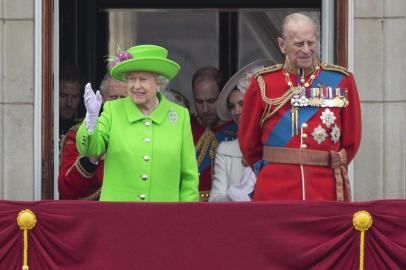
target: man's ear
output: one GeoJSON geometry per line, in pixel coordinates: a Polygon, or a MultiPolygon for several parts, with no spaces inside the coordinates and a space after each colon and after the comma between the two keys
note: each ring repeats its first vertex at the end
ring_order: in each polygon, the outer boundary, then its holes
{"type": "Polygon", "coordinates": [[[286,54],[285,45],[285,40],[283,38],[279,37],[276,39],[278,40],[278,44],[280,49],[283,54],[286,54]]]}

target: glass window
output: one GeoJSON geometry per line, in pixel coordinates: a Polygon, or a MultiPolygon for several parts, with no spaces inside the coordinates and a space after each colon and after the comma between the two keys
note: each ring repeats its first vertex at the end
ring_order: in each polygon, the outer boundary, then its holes
{"type": "Polygon", "coordinates": [[[280,28],[283,18],[287,15],[294,12],[301,12],[313,18],[320,29],[320,10],[279,9],[268,9],[270,10],[243,11],[239,12],[238,39],[238,67],[240,68],[257,59],[264,58],[268,58],[272,59],[277,63],[284,63],[284,58],[279,49],[277,41],[277,37],[280,36],[280,28]]]}

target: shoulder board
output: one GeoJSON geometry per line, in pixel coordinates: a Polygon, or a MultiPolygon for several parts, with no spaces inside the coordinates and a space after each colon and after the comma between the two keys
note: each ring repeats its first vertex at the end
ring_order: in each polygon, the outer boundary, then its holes
{"type": "Polygon", "coordinates": [[[273,66],[266,67],[258,71],[255,75],[256,78],[261,75],[267,73],[269,73],[281,70],[283,66],[283,64],[277,64],[275,65],[271,65],[273,66]]]}
{"type": "Polygon", "coordinates": [[[348,76],[350,73],[347,68],[337,65],[329,64],[325,63],[321,63],[321,67],[323,70],[334,71],[340,72],[348,76]]]}

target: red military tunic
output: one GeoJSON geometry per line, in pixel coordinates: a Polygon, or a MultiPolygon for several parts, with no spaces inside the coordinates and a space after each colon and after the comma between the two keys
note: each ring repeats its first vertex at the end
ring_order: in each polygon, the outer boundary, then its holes
{"type": "Polygon", "coordinates": [[[67,133],[61,142],[59,174],[58,179],[58,187],[60,199],[75,199],[94,200],[98,200],[100,196],[100,189],[102,184],[104,163],[103,160],[97,165],[91,163],[87,157],[81,157],[76,146],[76,133],[80,123],[71,128],[67,133]]]}
{"type": "Polygon", "coordinates": [[[263,70],[254,77],[244,99],[244,105],[240,123],[238,135],[241,149],[244,157],[257,173],[257,181],[253,201],[280,200],[336,200],[336,185],[332,169],[328,167],[301,165],[281,163],[269,163],[263,160],[263,146],[330,151],[338,151],[344,148],[347,152],[348,163],[352,160],[360,145],[361,131],[361,119],[360,104],[356,85],[352,74],[342,67],[324,64],[320,64],[320,69],[316,72],[306,75],[304,81],[311,83],[306,89],[306,95],[317,97],[325,95],[326,99],[346,93],[348,105],[344,107],[325,106],[327,107],[310,105],[299,107],[297,123],[292,117],[291,98],[270,117],[270,113],[278,106],[269,104],[281,102],[276,99],[283,97],[290,88],[287,82],[292,81],[294,87],[299,81],[297,75],[290,73],[288,79],[282,70],[283,65],[276,65],[263,70]],[[296,135],[293,127],[298,127],[296,135]],[[316,75],[313,82],[311,74],[316,75]]]}
{"type": "Polygon", "coordinates": [[[191,117],[191,125],[194,143],[196,148],[196,154],[198,163],[199,175],[199,185],[200,201],[207,201],[211,190],[214,161],[216,149],[219,143],[223,141],[228,141],[236,139],[237,135],[237,127],[234,122],[231,121],[223,123],[215,127],[210,129],[200,124],[196,117],[191,117]]]}

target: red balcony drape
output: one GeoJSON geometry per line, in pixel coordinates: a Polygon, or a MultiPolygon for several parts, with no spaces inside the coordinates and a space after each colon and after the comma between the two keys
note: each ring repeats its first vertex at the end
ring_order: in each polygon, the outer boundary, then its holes
{"type": "Polygon", "coordinates": [[[362,210],[368,211],[373,217],[373,226],[365,233],[365,269],[406,269],[406,200],[386,200],[354,203],[320,202],[300,202],[282,201],[267,203],[119,203],[72,201],[42,201],[32,202],[0,201],[0,269],[21,269],[23,252],[23,237],[16,221],[19,211],[27,208],[36,214],[37,224],[28,234],[28,264],[30,270],[61,269],[188,269],[328,269],[358,269],[360,234],[352,225],[353,213],[362,210]]]}

